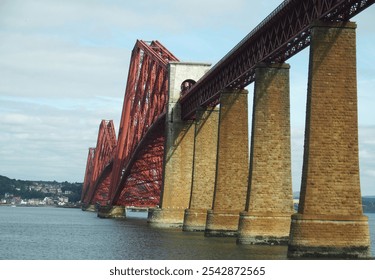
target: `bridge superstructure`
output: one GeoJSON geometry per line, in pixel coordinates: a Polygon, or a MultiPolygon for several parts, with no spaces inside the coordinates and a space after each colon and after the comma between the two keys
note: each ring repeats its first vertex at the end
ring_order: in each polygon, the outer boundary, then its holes
{"type": "Polygon", "coordinates": [[[343,22],[348,21],[353,17],[374,3],[374,0],[311,0],[305,1],[291,0],[287,0],[282,3],[244,38],[207,73],[194,86],[180,101],[182,108],[182,118],[187,119],[192,118],[195,114],[196,108],[208,106],[219,103],[220,91],[225,88],[244,88],[251,83],[255,81],[255,71],[256,65],[262,62],[269,63],[282,63],[310,45],[311,41],[311,28],[317,20],[328,22],[343,22]]]}
{"type": "Polygon", "coordinates": [[[148,42],[138,41],[133,49],[117,143],[111,146],[112,156],[102,157],[99,140],[100,128],[97,147],[89,150],[82,200],[87,205],[100,204],[107,218],[113,208],[131,206],[151,207],[149,214],[149,224],[160,227],[183,226],[183,230],[204,230],[206,236],[236,236],[238,243],[250,244],[289,243],[288,257],[312,256],[362,258],[369,257],[369,234],[367,218],[362,213],[359,179],[356,80],[355,24],[350,19],[373,4],[375,0],[286,0],[280,5],[211,69],[205,64],[182,63],[157,41],[148,42]],[[289,66],[285,61],[310,45],[309,82],[306,118],[305,147],[299,212],[293,214],[290,162],[289,79],[289,66]],[[255,81],[250,157],[248,157],[247,91],[245,87],[255,81]],[[335,204],[326,200],[335,195],[335,204]]]}

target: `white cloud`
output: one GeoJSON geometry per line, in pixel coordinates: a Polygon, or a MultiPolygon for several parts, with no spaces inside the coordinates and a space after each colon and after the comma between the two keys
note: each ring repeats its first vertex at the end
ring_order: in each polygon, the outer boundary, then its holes
{"type": "Polygon", "coordinates": [[[76,46],[62,42],[51,43],[48,37],[20,36],[4,36],[9,45],[0,45],[0,52],[4,54],[0,62],[0,66],[2,70],[2,77],[3,81],[0,85],[0,93],[5,94],[22,96],[45,97],[71,97],[84,96],[88,98],[97,95],[105,95],[118,96],[125,84],[125,74],[127,70],[129,57],[130,55],[130,50],[112,49],[110,48],[98,50],[94,48],[76,46]]]}

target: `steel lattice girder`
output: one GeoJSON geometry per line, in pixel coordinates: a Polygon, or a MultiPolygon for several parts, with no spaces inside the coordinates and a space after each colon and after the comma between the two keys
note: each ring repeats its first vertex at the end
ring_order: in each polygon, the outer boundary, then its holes
{"type": "Polygon", "coordinates": [[[354,16],[373,4],[375,0],[287,0],[280,5],[209,71],[180,99],[182,114],[183,119],[193,118],[197,108],[211,106],[218,103],[219,93],[222,89],[229,88],[244,88],[255,80],[255,68],[258,63],[263,62],[283,62],[311,44],[310,43],[310,27],[316,20],[331,21],[329,22],[347,21],[354,16]]]}
{"type": "Polygon", "coordinates": [[[112,166],[113,168],[112,160],[109,165],[107,165],[98,178],[93,188],[94,191],[91,196],[90,200],[90,204],[94,205],[99,204],[103,206],[107,204],[109,191],[111,180],[112,166]]]}
{"type": "MultiPolygon", "coordinates": [[[[127,176],[131,176],[133,165],[137,163],[139,153],[137,151],[145,150],[148,143],[145,139],[153,139],[152,134],[150,137],[150,132],[160,118],[165,113],[168,100],[168,71],[167,66],[169,61],[177,61],[179,60],[157,41],[153,41],[149,43],[138,40],[135,45],[132,54],[124,100],[122,114],[120,124],[117,149],[115,153],[110,192],[109,197],[111,205],[118,204],[118,201],[124,188],[128,188],[127,181],[127,176]]],[[[158,176],[156,175],[154,187],[156,189],[160,188],[158,176]]],[[[158,162],[162,161],[163,157],[163,153],[157,153],[158,162]]],[[[147,170],[141,172],[145,178],[149,176],[147,170]]],[[[161,174],[162,168],[160,164],[156,173],[161,174]]],[[[132,192],[137,192],[134,188],[132,192]]],[[[141,186],[137,189],[141,190],[141,186]]]]}
{"type": "Polygon", "coordinates": [[[84,180],[81,197],[81,201],[82,203],[87,204],[88,203],[87,199],[87,195],[86,195],[88,191],[91,187],[91,180],[93,169],[95,152],[95,148],[91,147],[92,148],[89,148],[87,161],[85,175],[84,180]]]}
{"type": "Polygon", "coordinates": [[[159,204],[162,181],[162,171],[164,152],[164,146],[165,138],[164,134],[165,122],[165,114],[163,114],[152,126],[142,140],[142,142],[134,152],[132,158],[124,169],[124,173],[121,181],[114,198],[115,205],[138,206],[142,206],[153,207],[159,204]]]}
{"type": "Polygon", "coordinates": [[[90,169],[89,174],[85,177],[85,181],[89,187],[85,187],[84,183],[84,189],[82,195],[82,201],[89,204],[93,204],[100,200],[100,196],[98,196],[97,192],[103,193],[103,188],[108,188],[109,186],[108,180],[104,180],[103,176],[108,177],[108,169],[112,167],[113,156],[116,146],[116,136],[112,119],[111,121],[102,120],[100,124],[98,133],[97,144],[92,156],[89,151],[89,157],[91,156],[90,165],[90,169]],[[94,203],[93,201],[94,196],[96,201],[94,203]]]}

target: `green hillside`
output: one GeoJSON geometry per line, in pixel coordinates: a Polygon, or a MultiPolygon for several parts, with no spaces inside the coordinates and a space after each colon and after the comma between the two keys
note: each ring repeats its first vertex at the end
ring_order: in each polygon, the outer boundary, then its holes
{"type": "Polygon", "coordinates": [[[55,181],[39,181],[21,180],[11,179],[7,177],[0,175],[0,198],[5,198],[5,196],[21,197],[23,199],[29,199],[33,198],[38,199],[42,199],[47,196],[50,197],[54,197],[63,196],[68,197],[70,202],[76,202],[80,200],[82,188],[82,183],[57,182],[55,181]]]}

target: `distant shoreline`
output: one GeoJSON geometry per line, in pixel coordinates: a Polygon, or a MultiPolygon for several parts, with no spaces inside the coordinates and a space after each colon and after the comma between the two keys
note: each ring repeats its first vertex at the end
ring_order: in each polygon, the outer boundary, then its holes
{"type": "Polygon", "coordinates": [[[39,208],[44,208],[42,207],[49,208],[75,208],[79,209],[82,207],[79,205],[67,205],[63,206],[57,205],[20,205],[4,204],[0,204],[0,207],[22,207],[39,208]]]}
{"type": "MultiPolygon", "coordinates": [[[[67,205],[63,206],[57,205],[20,205],[4,204],[0,204],[0,207],[22,207],[27,208],[25,207],[34,208],[44,208],[42,207],[49,208],[68,208],[81,209],[81,205],[67,205]]],[[[375,210],[369,208],[367,212],[364,208],[363,212],[364,214],[369,213],[375,213],[375,210]]],[[[135,212],[142,212],[143,210],[128,208],[128,210],[135,212]]]]}

